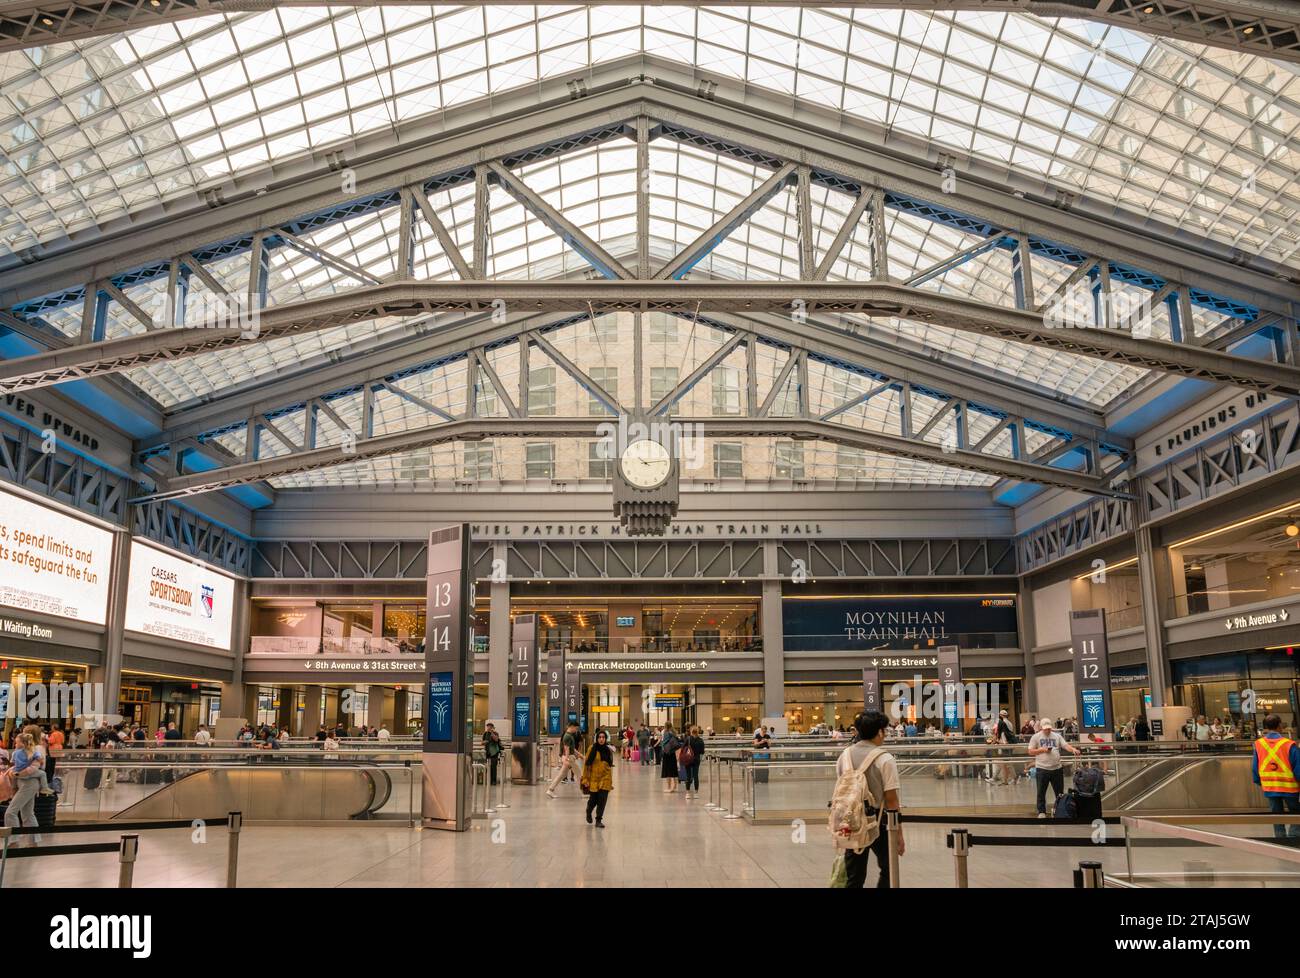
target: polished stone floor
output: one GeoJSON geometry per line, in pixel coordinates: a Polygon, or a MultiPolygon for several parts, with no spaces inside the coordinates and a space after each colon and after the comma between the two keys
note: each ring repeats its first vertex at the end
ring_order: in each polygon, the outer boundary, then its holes
{"type": "MultiPolygon", "coordinates": [[[[242,833],[239,876],[240,886],[463,886],[467,887],[548,886],[825,887],[834,854],[820,819],[801,824],[755,825],[705,810],[702,799],[663,794],[655,768],[619,766],[603,831],[584,823],[584,802],[576,787],[563,785],[556,800],[546,799],[543,787],[514,787],[508,808],[458,834],[382,823],[330,827],[250,826],[242,833]]],[[[187,829],[142,832],[135,886],[221,886],[225,881],[226,842],[224,826],[214,826],[200,842],[187,829]]],[[[1070,886],[1072,869],[1083,859],[1100,858],[1108,871],[1121,871],[1126,857],[1123,848],[1100,849],[1084,843],[1075,848],[975,848],[969,862],[971,886],[1070,886]]],[[[114,886],[118,876],[115,854],[41,857],[8,861],[3,886],[114,886]]],[[[953,859],[944,842],[948,826],[914,824],[906,828],[907,849],[901,872],[903,886],[953,886],[953,859]]],[[[1086,829],[1038,825],[972,829],[981,834],[1086,834],[1086,829]]],[[[114,832],[46,837],[61,843],[114,841],[114,832]]]]}

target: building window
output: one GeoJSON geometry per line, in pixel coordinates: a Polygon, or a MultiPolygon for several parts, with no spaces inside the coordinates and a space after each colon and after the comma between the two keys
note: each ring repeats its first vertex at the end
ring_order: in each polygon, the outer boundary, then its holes
{"type": "Polygon", "coordinates": [[[836,478],[846,480],[860,480],[867,478],[867,469],[866,454],[864,450],[849,446],[839,445],[837,449],[836,468],[836,478]]]}
{"type": "Polygon", "coordinates": [[[527,412],[529,416],[554,416],[556,412],[556,367],[530,368],[527,412]]]}
{"type": "Polygon", "coordinates": [[[650,314],[649,333],[649,341],[653,343],[676,343],[678,339],[678,321],[676,317],[660,313],[650,314]]]}
{"type": "Polygon", "coordinates": [[[611,455],[614,447],[612,440],[607,439],[588,443],[588,474],[590,478],[609,479],[613,477],[615,461],[604,456],[611,455]]]}
{"type": "Polygon", "coordinates": [[[601,341],[618,341],[618,317],[614,315],[603,315],[589,321],[590,334],[592,338],[601,341]]]}
{"type": "Polygon", "coordinates": [[[774,470],[776,478],[800,480],[805,478],[804,459],[804,444],[791,441],[777,441],[774,447],[774,470]]]}
{"type": "MultiPolygon", "coordinates": [[[[614,366],[592,367],[588,372],[592,380],[599,385],[614,399],[618,400],[618,368],[614,366]]],[[[608,415],[610,412],[598,398],[591,396],[589,402],[589,414],[599,416],[608,415]]]]}
{"type": "Polygon", "coordinates": [[[496,413],[497,407],[497,396],[495,388],[488,377],[480,373],[476,386],[476,398],[475,409],[478,416],[490,416],[496,413]]]}
{"type": "MultiPolygon", "coordinates": [[[[674,390],[678,383],[678,367],[651,367],[650,372],[650,401],[652,405],[657,403],[665,396],[674,390]]],[[[680,401],[672,405],[667,413],[674,416],[679,412],[680,401]]]]}
{"type": "Polygon", "coordinates": [[[432,452],[427,451],[401,458],[399,462],[399,479],[403,481],[420,482],[430,479],[432,458],[432,452]]]}
{"type": "Polygon", "coordinates": [[[740,371],[736,368],[720,366],[712,370],[712,411],[713,415],[736,415],[740,413],[741,394],[740,385],[740,371]]]}
{"type": "Polygon", "coordinates": [[[468,480],[480,481],[492,479],[494,475],[494,445],[490,442],[479,442],[477,443],[467,443],[464,448],[464,458],[463,477],[468,480]]]}
{"type": "Polygon", "coordinates": [[[551,479],[555,478],[555,443],[529,443],[526,447],[526,453],[525,474],[527,478],[551,479]]]}
{"type": "Polygon", "coordinates": [[[743,478],[742,444],[734,442],[718,442],[713,445],[714,469],[714,478],[743,478]]]}

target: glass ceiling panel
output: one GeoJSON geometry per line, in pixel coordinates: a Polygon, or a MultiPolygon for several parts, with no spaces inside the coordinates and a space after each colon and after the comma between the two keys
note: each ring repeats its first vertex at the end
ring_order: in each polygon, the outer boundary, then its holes
{"type": "MultiPolygon", "coordinates": [[[[528,83],[641,52],[694,67],[701,74],[736,78],[977,157],[1283,262],[1296,260],[1300,180],[1300,78],[1291,66],[1082,22],[1041,20],[1027,15],[770,8],[297,7],[208,17],[122,35],[0,54],[0,243],[15,250],[153,209],[239,174],[270,166],[528,83]]],[[[167,407],[175,407],[431,323],[369,322],[135,370],[128,377],[167,407]]],[[[766,178],[768,171],[660,139],[651,145],[651,235],[656,265],[689,243],[766,178]]],[[[1102,406],[1142,377],[1132,368],[913,322],[853,322],[866,335],[883,335],[1102,406]]],[[[520,168],[521,179],[624,261],[634,256],[636,158],[631,142],[615,141],[520,168]]],[[[730,278],[792,278],[799,274],[795,193],[785,189],[696,266],[696,274],[730,278]]],[[[558,276],[586,271],[581,259],[500,189],[494,187],[488,273],[505,278],[558,276]]],[[[309,245],[381,279],[394,273],[398,215],[389,209],[303,235],[309,245]]],[[[976,240],[912,215],[891,212],[890,272],[902,280],[976,240]]],[[[358,278],[289,247],[272,254],[269,303],[275,305],[356,287],[358,278]]],[[[937,291],[1010,305],[1009,255],[993,249],[926,284],[937,291]]],[[[461,186],[432,195],[433,205],[466,256],[472,240],[472,188],[461,186]]],[[[845,195],[814,185],[814,249],[820,258],[852,203],[845,195]]],[[[417,219],[416,276],[450,278],[453,267],[421,217],[417,219]]],[[[843,415],[842,422],[896,432],[899,412],[891,392],[843,415]]],[[[832,281],[869,278],[866,228],[860,227],[829,274],[832,281]]],[[[208,268],[230,292],[246,287],[248,256],[235,256],[208,268]]],[[[1065,280],[1070,268],[1034,258],[1034,274],[1040,299],[1065,280]]],[[[107,327],[109,337],[139,332],[144,326],[114,302],[107,327]]],[[[945,470],[876,457],[869,465],[928,479],[945,470]]],[[[72,337],[80,333],[79,307],[50,313],[49,322],[72,337]]],[[[127,290],[145,310],[161,308],[160,284],[127,290]]],[[[1197,308],[1198,334],[1229,328],[1231,321],[1197,308]]],[[[408,401],[380,417],[400,425],[423,416],[408,401]]],[[[814,399],[827,401],[834,385],[825,371],[811,377],[814,399]]],[[[1168,336],[1168,319],[1157,309],[1149,335],[1168,336]]],[[[678,350],[662,366],[684,362],[678,350]]]]}
{"type": "Polygon", "coordinates": [[[248,171],[547,77],[640,52],[739,79],[969,153],[1283,261],[1295,256],[1300,79],[1292,67],[1251,56],[1165,40],[1083,21],[1038,19],[1030,15],[761,7],[713,8],[404,7],[294,8],[210,17],[4,55],[0,61],[1,239],[16,249],[147,208],[248,171]]]}

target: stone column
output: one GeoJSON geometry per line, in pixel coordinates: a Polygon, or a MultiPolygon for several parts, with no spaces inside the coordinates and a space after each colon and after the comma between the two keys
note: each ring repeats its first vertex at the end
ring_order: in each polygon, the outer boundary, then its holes
{"type": "Polygon", "coordinates": [[[1155,545],[1150,527],[1142,526],[1136,532],[1139,580],[1142,594],[1142,614],[1152,706],[1163,707],[1171,700],[1170,675],[1164,628],[1165,613],[1172,595],[1172,570],[1167,547],[1155,545]]]}
{"type": "Polygon", "coordinates": [[[113,537],[107,611],[104,638],[103,658],[100,665],[88,669],[89,682],[102,684],[104,709],[108,714],[116,714],[120,699],[123,652],[123,639],[129,570],[131,535],[126,529],[114,530],[113,537]]]}
{"type": "MultiPolygon", "coordinates": [[[[510,600],[510,586],[508,581],[491,581],[490,586],[490,611],[489,664],[487,680],[488,690],[488,719],[494,720],[509,716],[509,658],[511,639],[510,600]]],[[[493,562],[495,567],[504,567],[508,555],[505,542],[495,542],[493,546],[493,562]]]]}
{"type": "MultiPolygon", "coordinates": [[[[1017,598],[1017,618],[1020,647],[1023,655],[1022,710],[1026,712],[1036,712],[1037,706],[1036,673],[1033,650],[1037,639],[1032,589],[1022,577],[1017,598]]],[[[1018,730],[1019,721],[1012,717],[1018,730]]]]}
{"type": "Polygon", "coordinates": [[[782,584],[777,561],[777,545],[775,541],[766,541],[763,546],[763,571],[760,614],[763,651],[763,717],[778,717],[784,715],[785,698],[784,687],[784,650],[782,604],[782,584]]]}
{"type": "Polygon", "coordinates": [[[322,689],[319,685],[309,684],[305,690],[305,700],[302,727],[300,735],[309,738],[314,737],[321,722],[322,689]]]}

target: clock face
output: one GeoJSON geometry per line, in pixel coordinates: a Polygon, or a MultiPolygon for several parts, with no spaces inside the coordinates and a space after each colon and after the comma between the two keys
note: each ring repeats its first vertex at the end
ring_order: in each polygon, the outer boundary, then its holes
{"type": "Polygon", "coordinates": [[[636,488],[647,489],[653,488],[664,482],[670,474],[672,462],[667,449],[657,442],[649,439],[642,439],[632,443],[625,448],[620,459],[620,469],[627,482],[636,488]]]}

